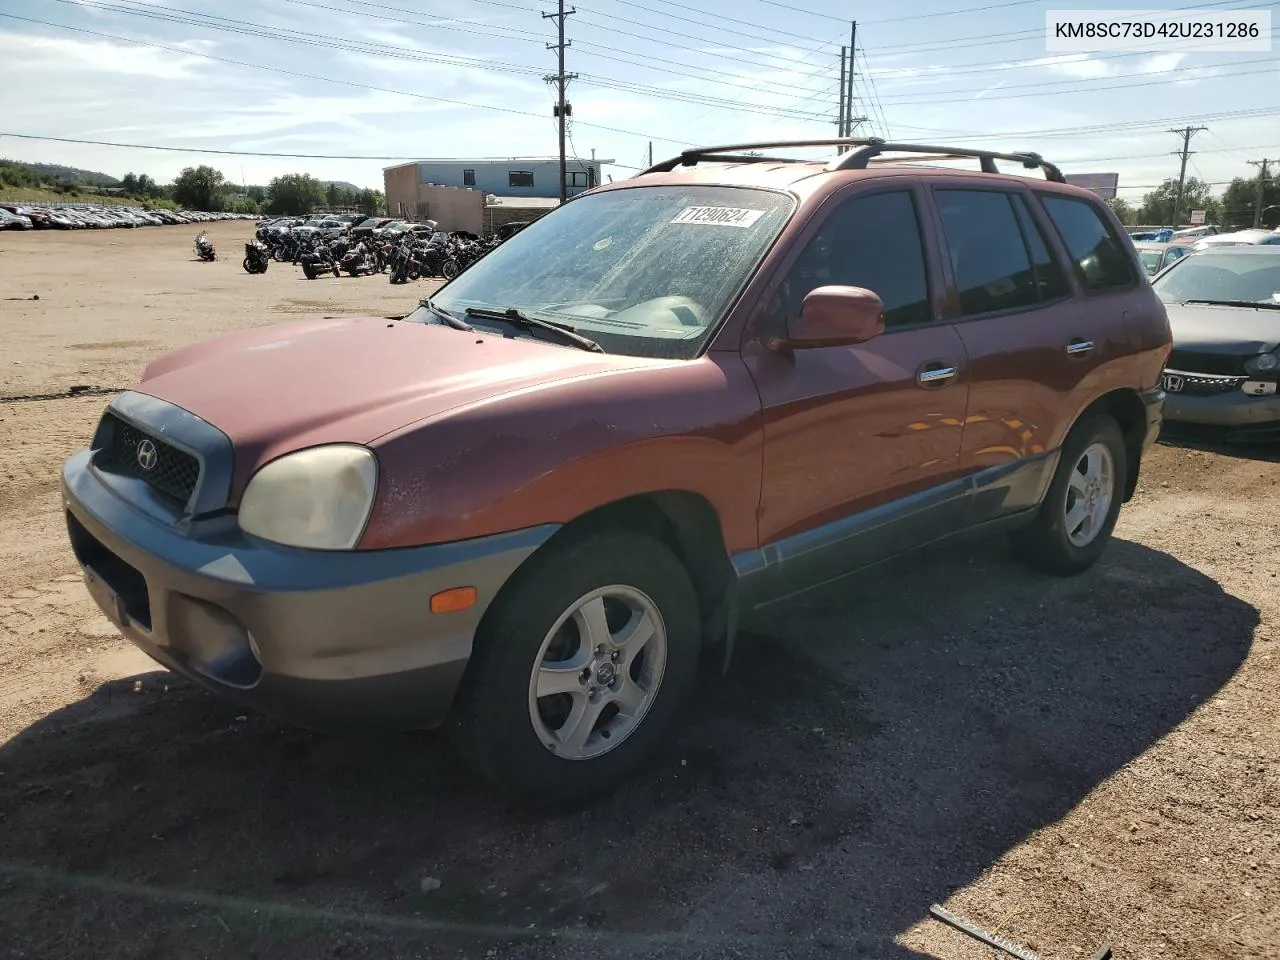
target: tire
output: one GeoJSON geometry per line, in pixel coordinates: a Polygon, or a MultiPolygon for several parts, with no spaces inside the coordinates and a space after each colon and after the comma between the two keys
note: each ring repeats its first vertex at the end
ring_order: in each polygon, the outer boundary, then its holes
{"type": "Polygon", "coordinates": [[[253,274],[257,272],[253,265],[252,265],[246,256],[242,262],[243,269],[249,274],[253,274]]]}
{"type": "Polygon", "coordinates": [[[1015,532],[1011,539],[1018,554],[1031,566],[1053,575],[1069,576],[1081,573],[1093,565],[1104,551],[1117,521],[1127,483],[1128,461],[1124,438],[1114,418],[1101,414],[1087,417],[1074,427],[1063,446],[1058,465],[1045,498],[1032,524],[1015,532]],[[1068,515],[1082,509],[1081,501],[1090,491],[1097,497],[1109,497],[1104,510],[1099,499],[1090,512],[1085,499],[1083,508],[1087,523],[1082,523],[1068,515]],[[1095,474],[1088,476],[1082,471],[1093,469],[1095,474]]]}
{"type": "Polygon", "coordinates": [[[305,277],[309,280],[314,280],[317,275],[311,264],[309,263],[303,263],[302,267],[305,277]]]}
{"type": "Polygon", "coordinates": [[[441,273],[444,279],[451,280],[457,276],[460,271],[459,265],[457,261],[452,259],[448,259],[442,264],[441,273]]]}
{"type": "Polygon", "coordinates": [[[648,536],[619,532],[603,532],[552,546],[516,573],[483,618],[467,670],[448,722],[450,738],[465,762],[507,799],[527,808],[564,810],[607,794],[630,778],[668,737],[692,691],[698,668],[701,630],[696,597],[684,568],[670,551],[648,536]],[[583,604],[593,611],[610,613],[606,642],[619,641],[621,660],[593,654],[573,613],[583,604]],[[535,698],[534,683],[549,655],[561,663],[581,659],[585,673],[573,669],[550,673],[573,690],[535,698]],[[575,710],[591,704],[586,687],[612,678],[612,688],[600,687],[595,726],[575,725],[585,739],[580,746],[565,742],[575,710]],[[645,610],[655,630],[634,659],[628,659],[623,637],[628,609],[633,625],[645,610]],[[621,711],[614,696],[634,697],[634,718],[621,711]]]}

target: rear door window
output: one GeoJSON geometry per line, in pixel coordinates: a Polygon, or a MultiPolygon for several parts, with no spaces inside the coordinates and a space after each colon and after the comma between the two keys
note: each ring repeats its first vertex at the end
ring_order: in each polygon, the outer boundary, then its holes
{"type": "Polygon", "coordinates": [[[1006,192],[957,189],[938,189],[935,193],[958,295],[961,316],[972,316],[1038,305],[1041,299],[1031,255],[1012,202],[1014,198],[1006,192]]]}
{"type": "Polygon", "coordinates": [[[1084,285],[1091,290],[1103,290],[1127,287],[1136,279],[1130,258],[1121,241],[1111,230],[1098,211],[1088,201],[1065,197],[1041,195],[1042,203],[1058,231],[1070,255],[1075,261],[1084,285]]]}
{"type": "Polygon", "coordinates": [[[1066,276],[1061,265],[1050,253],[1043,233],[1032,217],[1023,198],[1018,195],[1011,195],[1010,199],[1029,252],[1039,299],[1043,301],[1065,297],[1069,292],[1066,276]]]}

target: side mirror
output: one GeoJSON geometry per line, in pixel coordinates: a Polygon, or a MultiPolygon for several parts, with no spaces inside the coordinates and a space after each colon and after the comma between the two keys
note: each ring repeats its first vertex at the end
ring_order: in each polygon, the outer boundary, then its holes
{"type": "Polygon", "coordinates": [[[867,341],[882,333],[885,327],[883,303],[876,293],[861,287],[832,285],[819,287],[809,292],[803,300],[800,316],[789,320],[787,332],[787,345],[795,349],[856,344],[867,341]]]}

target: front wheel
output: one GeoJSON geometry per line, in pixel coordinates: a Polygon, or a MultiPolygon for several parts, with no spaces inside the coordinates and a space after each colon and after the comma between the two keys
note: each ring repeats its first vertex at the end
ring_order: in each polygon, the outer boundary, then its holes
{"type": "Polygon", "coordinates": [[[1098,414],[1084,419],[1073,428],[1062,448],[1058,465],[1046,496],[1032,524],[1015,532],[1012,537],[1015,549],[1027,563],[1045,572],[1061,576],[1077,575],[1092,566],[1105,549],[1117,521],[1127,483],[1128,463],[1124,438],[1116,421],[1109,415],[1098,414]]]}
{"type": "Polygon", "coordinates": [[[452,259],[447,259],[443,264],[441,268],[441,274],[445,280],[451,280],[455,278],[461,270],[457,261],[452,259]]]}
{"type": "Polygon", "coordinates": [[[683,566],[667,548],[645,535],[606,532],[551,547],[515,575],[485,615],[450,721],[451,739],[469,766],[510,798],[533,807],[561,807],[579,804],[616,789],[640,768],[668,736],[690,694],[696,677],[701,637],[696,596],[683,566]]]}

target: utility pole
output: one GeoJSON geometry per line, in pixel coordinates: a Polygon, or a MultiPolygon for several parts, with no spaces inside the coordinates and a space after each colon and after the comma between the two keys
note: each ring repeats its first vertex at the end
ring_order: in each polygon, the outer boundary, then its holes
{"type": "Polygon", "coordinates": [[[653,165],[653,146],[652,141],[649,141],[648,146],[648,166],[650,169],[653,165]]]}
{"type": "MultiPolygon", "coordinates": [[[[848,60],[848,67],[844,79],[846,84],[844,97],[845,107],[845,122],[843,136],[848,137],[852,136],[855,121],[853,115],[853,79],[855,71],[856,49],[856,21],[852,21],[851,26],[848,60]]],[[[841,153],[845,152],[846,148],[841,147],[841,153]]]]}
{"type": "Polygon", "coordinates": [[[845,95],[846,87],[846,63],[847,47],[841,46],[840,65],[839,109],[837,127],[837,137],[845,137],[846,107],[845,95]]]}
{"type": "Polygon", "coordinates": [[[1280,160],[1265,158],[1259,161],[1249,161],[1250,165],[1259,166],[1260,170],[1254,216],[1253,228],[1261,228],[1264,205],[1264,195],[1267,183],[1269,164],[1275,162],[1280,163],[1280,160]]]}
{"type": "Polygon", "coordinates": [[[556,76],[543,78],[556,84],[558,92],[558,101],[552,112],[558,118],[559,140],[559,190],[560,202],[564,203],[567,197],[566,138],[566,120],[571,108],[566,101],[566,89],[568,81],[578,78],[576,74],[565,74],[565,49],[572,44],[565,39],[565,21],[567,16],[577,13],[575,9],[566,10],[564,0],[558,0],[558,10],[554,13],[542,13],[543,19],[556,19],[558,31],[558,44],[547,44],[547,48],[558,51],[558,70],[556,76]]]}
{"type": "Polygon", "coordinates": [[[1186,169],[1188,159],[1192,152],[1188,149],[1191,138],[1198,132],[1207,131],[1207,127],[1194,127],[1188,126],[1181,129],[1170,129],[1169,132],[1182,137],[1183,141],[1182,149],[1174,154],[1181,156],[1181,165],[1171,226],[1177,228],[1181,211],[1184,192],[1186,169]]]}

